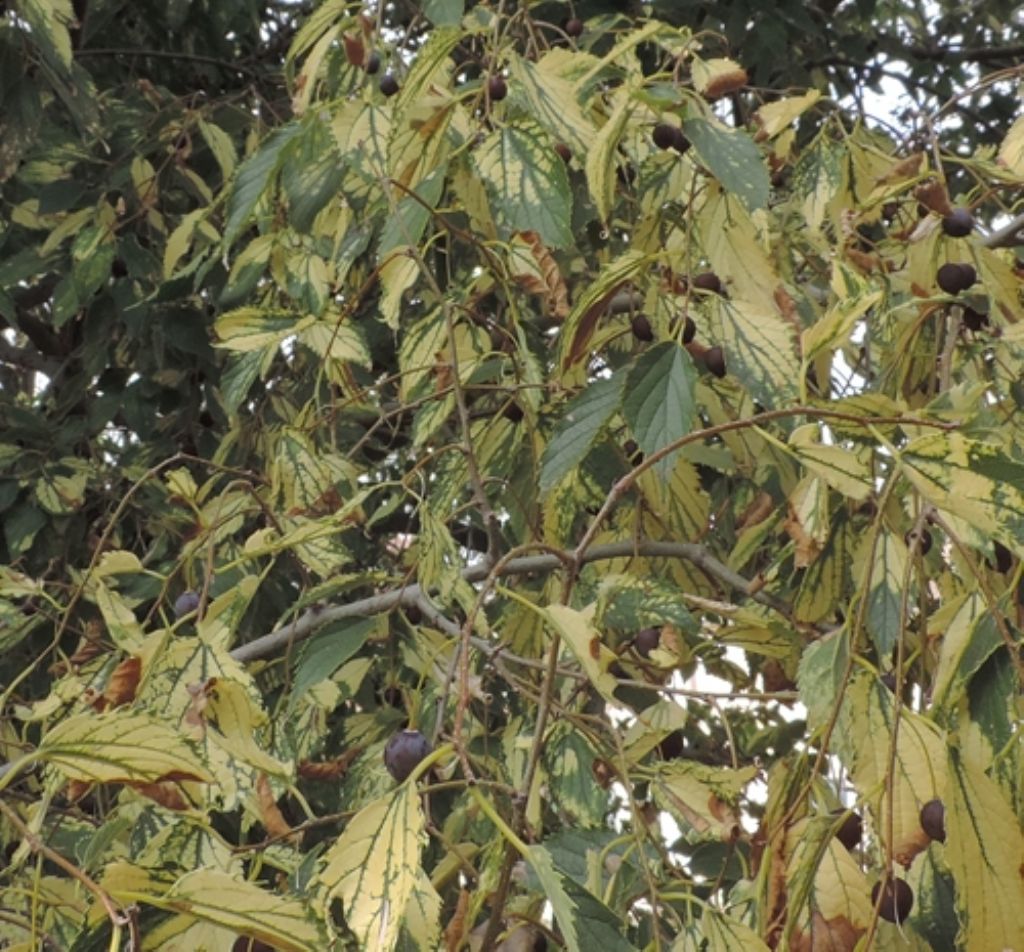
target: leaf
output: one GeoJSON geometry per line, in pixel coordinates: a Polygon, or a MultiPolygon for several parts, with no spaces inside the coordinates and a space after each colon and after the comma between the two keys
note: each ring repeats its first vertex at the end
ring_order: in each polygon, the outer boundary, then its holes
{"type": "MultiPolygon", "coordinates": [[[[402,927],[401,940],[398,944],[398,949],[421,952],[436,952],[441,929],[442,900],[426,872],[421,869],[420,876],[406,909],[402,927]]],[[[467,844],[466,851],[473,844],[467,844]]]]}
{"type": "Polygon", "coordinates": [[[48,65],[60,74],[67,75],[70,70],[73,55],[69,27],[77,22],[71,0],[19,0],[17,7],[17,14],[24,18],[31,28],[28,34],[34,44],[42,53],[48,65]]]}
{"type": "Polygon", "coordinates": [[[765,943],[751,928],[732,917],[718,912],[710,907],[704,909],[699,921],[699,930],[701,937],[708,944],[695,946],[707,952],[769,952],[769,948],[765,943]]]}
{"type": "Polygon", "coordinates": [[[609,666],[617,660],[615,653],[605,645],[600,634],[592,625],[593,608],[582,612],[563,605],[550,605],[543,611],[570,649],[590,681],[606,699],[613,703],[619,703],[614,693],[619,684],[616,679],[608,670],[609,666]]]}
{"type": "Polygon", "coordinates": [[[321,901],[321,915],[328,919],[331,900],[338,898],[342,902],[345,924],[355,935],[362,948],[389,951],[396,945],[402,921],[420,879],[419,858],[424,835],[424,820],[419,793],[413,784],[404,783],[388,796],[378,799],[362,809],[350,820],[344,831],[325,854],[325,866],[317,878],[326,891],[321,901]]]}
{"type": "Polygon", "coordinates": [[[798,160],[794,169],[792,185],[795,195],[801,199],[800,211],[803,221],[811,234],[820,232],[829,207],[846,184],[849,157],[848,150],[842,141],[836,141],[824,133],[812,147],[806,150],[798,160]]]}
{"type": "Polygon", "coordinates": [[[695,762],[676,762],[660,765],[651,785],[656,802],[684,825],[684,832],[692,833],[691,839],[716,839],[725,842],[734,841],[741,831],[739,816],[734,806],[740,794],[757,774],[757,768],[752,766],[739,769],[714,768],[695,762]]]}
{"type": "Polygon", "coordinates": [[[571,195],[564,162],[552,148],[539,126],[531,121],[520,120],[493,133],[475,153],[476,165],[491,203],[495,220],[507,238],[517,231],[535,231],[546,245],[557,248],[565,247],[572,243],[573,237],[570,227],[571,195]]]}
{"type": "Polygon", "coordinates": [[[598,755],[584,735],[563,722],[556,725],[546,739],[542,755],[553,803],[573,821],[575,829],[602,827],[609,807],[609,796],[594,779],[593,764],[598,755]]]}
{"type": "Polygon", "coordinates": [[[302,127],[297,123],[292,123],[273,132],[259,150],[243,162],[238,171],[228,203],[224,237],[225,246],[231,244],[249,221],[280,165],[285,148],[299,133],[302,127]]]}
{"type": "Polygon", "coordinates": [[[1016,119],[1008,131],[1001,144],[998,153],[998,161],[1020,179],[1024,181],[1024,115],[1016,119]]]}
{"type": "Polygon", "coordinates": [[[586,356],[597,322],[607,309],[609,301],[622,287],[637,276],[648,264],[649,258],[638,252],[630,251],[604,268],[595,280],[588,282],[586,288],[566,321],[562,331],[560,346],[562,370],[567,370],[586,356]]]}
{"type": "Polygon", "coordinates": [[[584,459],[598,435],[618,410],[625,381],[623,373],[596,380],[566,405],[563,415],[544,450],[541,459],[540,488],[542,495],[546,494],[584,459]]]}
{"type": "Polygon", "coordinates": [[[618,101],[611,115],[598,132],[585,156],[585,173],[591,197],[602,221],[607,223],[610,219],[617,181],[616,171],[619,159],[618,148],[626,129],[629,117],[636,104],[632,97],[624,90],[620,90],[617,95],[618,101]]]}
{"type": "Polygon", "coordinates": [[[563,143],[580,156],[586,156],[595,135],[595,130],[581,108],[573,84],[564,74],[573,62],[564,50],[548,50],[534,63],[513,53],[509,61],[511,87],[516,98],[521,96],[528,104],[530,115],[547,130],[554,144],[563,143]]]}
{"type": "Polygon", "coordinates": [[[124,903],[138,902],[185,914],[204,921],[215,923],[274,946],[284,952],[314,952],[324,947],[321,934],[309,917],[305,905],[297,899],[277,895],[220,870],[200,869],[186,873],[165,892],[144,870],[121,861],[106,872],[101,885],[115,898],[124,903]]]}
{"type": "Polygon", "coordinates": [[[870,584],[866,596],[867,602],[865,620],[865,625],[881,657],[886,658],[890,657],[895,647],[901,626],[902,592],[905,584],[908,553],[903,540],[890,531],[882,530],[878,535],[874,550],[874,562],[868,563],[871,553],[870,536],[864,539],[854,571],[858,579],[858,586],[863,587],[870,572],[870,584]]]}
{"type": "Polygon", "coordinates": [[[758,138],[773,138],[787,128],[809,108],[815,104],[821,97],[820,91],[813,89],[799,96],[784,97],[762,105],[755,111],[754,120],[758,127],[758,138]]]}
{"type": "Polygon", "coordinates": [[[837,729],[837,742],[854,784],[862,799],[871,806],[877,834],[884,845],[889,839],[889,795],[886,788],[891,785],[892,805],[892,856],[905,866],[928,845],[929,839],[921,827],[919,817],[921,805],[940,796],[946,782],[945,743],[943,734],[933,722],[905,707],[901,709],[898,727],[895,722],[896,697],[878,680],[862,674],[848,684],[837,729]],[[890,746],[895,731],[895,751],[890,765],[890,746]]]}
{"type": "Polygon", "coordinates": [[[1017,814],[1001,789],[985,772],[974,756],[951,745],[949,749],[947,782],[943,796],[946,832],[945,856],[956,884],[956,905],[961,925],[956,948],[969,952],[1020,948],[1023,938],[1020,911],[1024,906],[1024,878],[1021,873],[1021,859],[1024,854],[1024,839],[1017,814]]]}
{"type": "Polygon", "coordinates": [[[971,678],[1003,643],[994,619],[981,592],[975,591],[951,603],[952,612],[943,606],[941,617],[937,614],[930,619],[929,627],[941,625],[942,636],[932,690],[932,705],[952,716],[971,678]]]}
{"type": "Polygon", "coordinates": [[[69,779],[88,782],[111,783],[150,782],[164,780],[190,780],[212,783],[213,779],[182,735],[151,715],[118,710],[97,715],[91,714],[75,715],[55,725],[43,738],[37,750],[37,756],[59,768],[69,779]]]}
{"type": "Polygon", "coordinates": [[[425,0],[423,7],[423,13],[436,27],[458,26],[464,10],[464,0],[425,0]]]}
{"type": "Polygon", "coordinates": [[[767,207],[770,190],[769,175],[762,155],[751,137],[741,129],[730,129],[715,119],[693,118],[683,122],[684,133],[703,163],[726,191],[736,196],[750,212],[767,207]]]}
{"type": "Polygon", "coordinates": [[[896,454],[903,471],[928,501],[960,518],[977,530],[999,540],[1013,551],[1021,551],[1024,534],[1024,464],[1012,458],[999,446],[970,439],[961,433],[933,433],[914,440],[896,454]]]}
{"type": "Polygon", "coordinates": [[[742,300],[727,300],[716,298],[713,318],[714,338],[724,348],[727,371],[737,378],[753,399],[767,409],[783,406],[797,397],[800,362],[793,328],[766,299],[759,305],[742,300]]]}
{"type": "Polygon", "coordinates": [[[600,948],[604,952],[627,952],[634,948],[622,935],[618,917],[603,903],[572,879],[564,875],[556,868],[550,853],[542,845],[530,845],[524,856],[540,882],[544,894],[551,907],[567,948],[571,952],[600,948]]]}
{"type": "Polygon", "coordinates": [[[243,307],[221,314],[214,323],[214,330],[221,342],[219,346],[235,352],[248,352],[278,345],[288,337],[312,323],[312,319],[297,319],[295,314],[285,311],[255,307],[243,307]]]}
{"type": "Polygon", "coordinates": [[[234,760],[248,765],[266,774],[281,778],[290,778],[293,772],[292,764],[283,762],[271,756],[257,743],[256,734],[258,729],[270,723],[267,716],[254,700],[246,685],[227,680],[216,680],[209,685],[206,704],[202,713],[207,725],[206,737],[228,753],[234,760]]]}
{"type": "Polygon", "coordinates": [[[290,701],[292,708],[317,684],[333,675],[336,670],[358,653],[376,627],[375,619],[360,618],[356,619],[343,619],[327,625],[297,650],[290,701]]]}
{"type": "Polygon", "coordinates": [[[780,283],[773,266],[763,248],[758,230],[751,217],[737,199],[718,189],[713,189],[698,218],[702,245],[715,272],[725,284],[731,295],[749,302],[763,312],[776,311],[771,297],[780,283]]]}
{"type": "MultiPolygon", "coordinates": [[[[684,348],[674,342],[665,342],[648,349],[638,360],[628,374],[622,411],[640,448],[646,455],[650,455],[682,437],[690,431],[696,410],[694,392],[696,375],[692,360],[684,348]]],[[[656,464],[662,479],[668,479],[674,467],[673,453],[656,464]]]]}
{"type": "Polygon", "coordinates": [[[797,678],[800,697],[808,711],[808,724],[813,731],[824,726],[828,721],[842,690],[844,673],[847,667],[850,653],[848,632],[841,628],[821,638],[806,647],[801,657],[797,678]]]}

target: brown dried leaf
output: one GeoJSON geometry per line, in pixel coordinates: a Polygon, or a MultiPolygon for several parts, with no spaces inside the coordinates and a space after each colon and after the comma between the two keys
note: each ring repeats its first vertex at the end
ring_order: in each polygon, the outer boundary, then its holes
{"type": "Polygon", "coordinates": [[[468,926],[467,919],[469,908],[470,892],[461,888],[455,910],[444,932],[445,949],[449,952],[458,952],[462,947],[465,940],[468,926]]]}
{"type": "Polygon", "coordinates": [[[570,308],[567,287],[555,259],[534,231],[516,232],[512,239],[520,241],[526,245],[537,269],[537,273],[524,271],[514,272],[515,280],[529,292],[544,298],[546,310],[556,318],[563,319],[569,314],[570,308]]]}
{"type": "Polygon", "coordinates": [[[782,526],[795,543],[795,559],[794,563],[797,568],[802,568],[814,563],[821,551],[821,546],[818,541],[806,532],[791,504],[790,503],[788,516],[782,526]]]}
{"type": "Polygon", "coordinates": [[[951,213],[953,208],[944,184],[938,181],[930,181],[919,186],[914,190],[915,197],[920,203],[930,210],[940,215],[945,216],[951,213]]]}
{"type": "Polygon", "coordinates": [[[176,783],[164,781],[149,783],[132,783],[127,785],[162,806],[168,809],[180,811],[188,810],[191,805],[185,797],[176,783]]]}
{"type": "Polygon", "coordinates": [[[365,48],[361,38],[358,35],[352,36],[347,33],[343,35],[343,42],[347,61],[354,66],[362,66],[365,56],[365,48]]]}
{"type": "Polygon", "coordinates": [[[885,184],[903,181],[914,177],[919,173],[924,157],[924,153],[916,153],[894,165],[884,176],[878,178],[879,184],[885,184]]]}
{"type": "Polygon", "coordinates": [[[735,69],[721,73],[709,81],[704,91],[706,98],[713,100],[743,88],[748,84],[748,74],[741,66],[735,69]]]}
{"type": "Polygon", "coordinates": [[[270,785],[269,779],[266,774],[261,772],[258,776],[256,782],[256,790],[261,822],[270,837],[279,838],[288,837],[292,831],[290,824],[286,821],[278,806],[270,785]]]}
{"type": "Polygon", "coordinates": [[[736,532],[758,525],[775,512],[776,505],[770,494],[762,490],[741,514],[736,527],[736,532]]]}
{"type": "Polygon", "coordinates": [[[140,657],[132,656],[122,661],[112,672],[103,695],[98,701],[97,711],[112,708],[131,702],[135,698],[137,688],[141,678],[142,662],[140,657]]]}

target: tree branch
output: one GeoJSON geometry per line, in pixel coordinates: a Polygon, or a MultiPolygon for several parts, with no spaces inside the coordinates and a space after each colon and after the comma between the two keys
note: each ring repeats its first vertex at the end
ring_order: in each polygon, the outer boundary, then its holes
{"type": "Polygon", "coordinates": [[[1011,247],[1024,244],[1024,213],[1020,213],[1005,225],[994,231],[984,238],[982,243],[989,248],[1011,247]]]}

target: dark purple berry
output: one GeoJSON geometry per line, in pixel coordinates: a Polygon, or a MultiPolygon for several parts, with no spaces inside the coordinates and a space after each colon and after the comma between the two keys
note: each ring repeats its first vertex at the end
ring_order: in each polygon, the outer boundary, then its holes
{"type": "Polygon", "coordinates": [[[395,734],[387,743],[384,753],[385,766],[396,781],[404,782],[422,760],[431,753],[432,748],[426,737],[420,731],[406,729],[395,734]]]}
{"type": "Polygon", "coordinates": [[[970,212],[964,208],[955,208],[951,213],[942,219],[942,229],[947,236],[956,238],[968,236],[974,228],[974,220],[970,212]]]}
{"type": "Polygon", "coordinates": [[[634,335],[639,341],[648,342],[654,340],[654,334],[649,320],[645,314],[641,313],[637,313],[632,316],[631,321],[631,327],[634,335]]]}
{"type": "Polygon", "coordinates": [[[922,806],[919,816],[921,827],[931,840],[945,843],[946,838],[944,811],[944,806],[941,800],[933,799],[922,806]]]}
{"type": "Polygon", "coordinates": [[[661,629],[656,627],[649,627],[639,631],[634,638],[634,647],[638,654],[645,659],[649,657],[654,650],[660,646],[661,629]]]}
{"type": "Polygon", "coordinates": [[[390,73],[386,73],[380,78],[379,86],[381,93],[386,97],[391,97],[398,93],[400,88],[399,84],[395,76],[390,73]]]}
{"type": "Polygon", "coordinates": [[[716,345],[710,348],[704,353],[703,358],[706,367],[713,375],[719,378],[723,378],[727,373],[724,352],[721,346],[716,345]]]}
{"type": "Polygon", "coordinates": [[[367,57],[364,64],[364,68],[367,74],[373,75],[379,71],[381,64],[381,59],[380,54],[376,51],[371,51],[367,57]]]}
{"type": "Polygon", "coordinates": [[[187,590],[178,596],[173,606],[175,617],[179,619],[197,610],[200,602],[200,597],[198,593],[191,590],[187,590]]]}
{"type": "Polygon", "coordinates": [[[666,150],[673,147],[676,141],[677,127],[669,123],[659,123],[654,128],[652,135],[654,143],[659,149],[666,150]]]}
{"type": "Polygon", "coordinates": [[[566,20],[563,25],[564,32],[571,38],[575,39],[582,35],[584,31],[584,25],[581,19],[573,17],[566,20]]]}
{"type": "MultiPolygon", "coordinates": [[[[863,822],[861,816],[856,812],[850,812],[845,817],[835,834],[836,837],[846,849],[851,851],[857,848],[860,844],[863,832],[863,822]]],[[[844,810],[834,811],[835,816],[843,815],[844,810]]]]}
{"type": "Polygon", "coordinates": [[[719,295],[722,291],[722,286],[721,281],[715,273],[710,271],[701,273],[695,276],[692,281],[692,286],[698,289],[712,292],[719,295]]]}
{"type": "Polygon", "coordinates": [[[879,908],[879,915],[888,922],[901,923],[908,917],[913,904],[913,892],[910,886],[903,880],[897,877],[887,878],[884,882],[877,882],[872,889],[871,898],[873,904],[877,904],[881,892],[881,902],[879,908]]]}
{"type": "Polygon", "coordinates": [[[488,93],[490,100],[495,102],[503,100],[507,96],[508,90],[507,83],[503,77],[499,75],[492,75],[488,81],[488,93]]]}
{"type": "Polygon", "coordinates": [[[696,334],[696,326],[692,318],[687,315],[685,318],[682,335],[682,344],[688,344],[693,340],[696,334]]]}

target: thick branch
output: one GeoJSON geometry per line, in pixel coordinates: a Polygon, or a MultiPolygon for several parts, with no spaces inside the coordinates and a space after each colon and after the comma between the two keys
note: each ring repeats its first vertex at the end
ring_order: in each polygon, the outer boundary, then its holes
{"type": "Polygon", "coordinates": [[[1011,247],[1024,244],[1024,213],[1018,215],[1005,225],[990,234],[983,239],[983,244],[990,248],[1011,247]]]}
{"type": "MultiPolygon", "coordinates": [[[[418,585],[413,584],[346,604],[309,610],[293,622],[232,650],[231,655],[236,660],[243,663],[275,655],[288,646],[305,640],[324,624],[347,618],[364,617],[387,612],[399,607],[421,606],[422,592],[418,585]]],[[[782,600],[762,591],[751,594],[749,581],[717,560],[702,546],[697,544],[648,541],[624,541],[590,547],[582,558],[582,564],[632,556],[678,558],[690,561],[724,585],[784,614],[788,614],[789,608],[782,600]]],[[[551,572],[563,566],[563,561],[554,555],[544,554],[513,559],[500,571],[502,576],[551,572]]],[[[469,582],[479,582],[487,577],[490,570],[487,564],[464,568],[462,578],[469,582]]]]}

